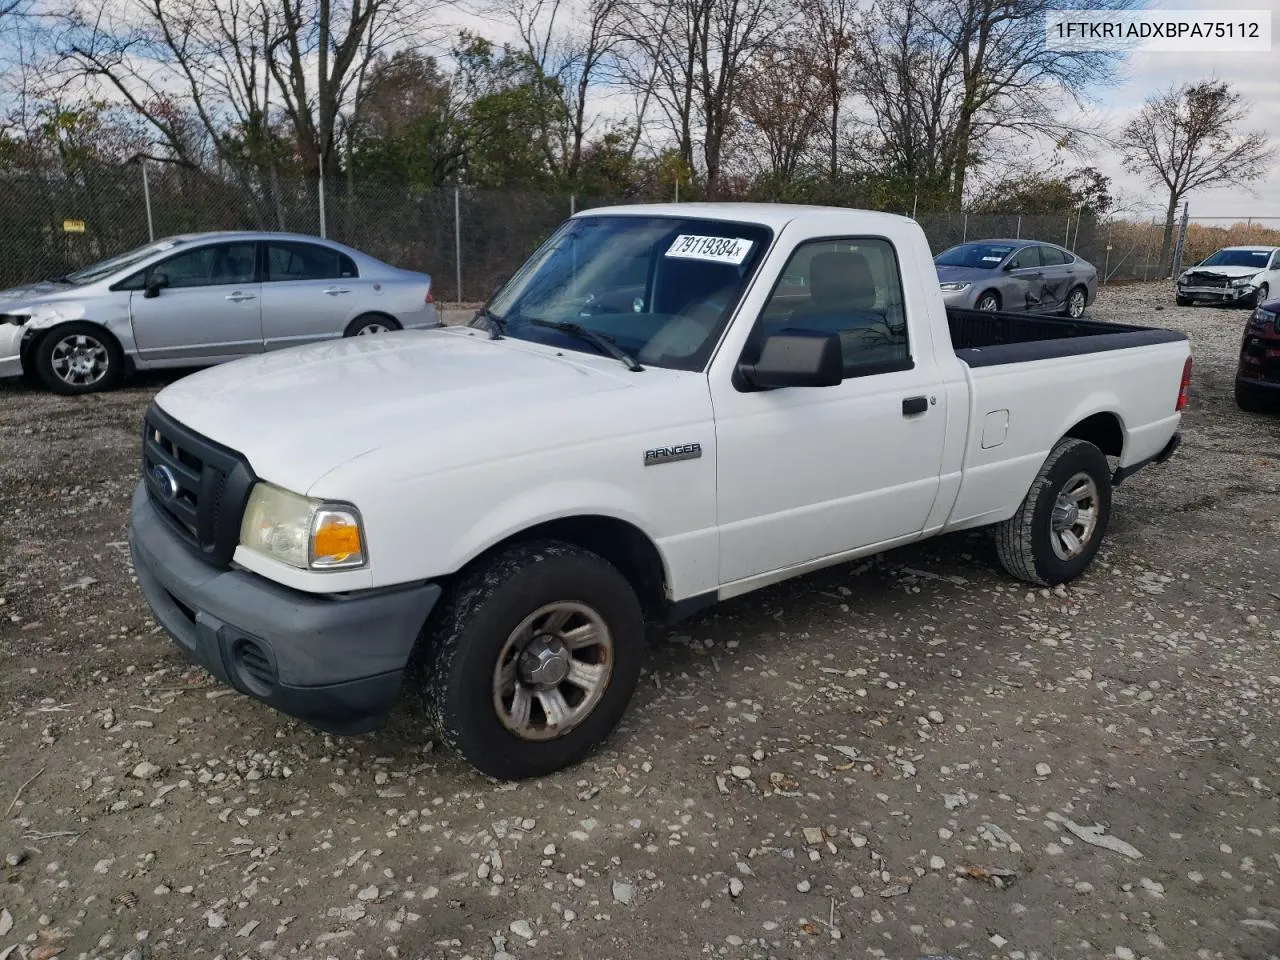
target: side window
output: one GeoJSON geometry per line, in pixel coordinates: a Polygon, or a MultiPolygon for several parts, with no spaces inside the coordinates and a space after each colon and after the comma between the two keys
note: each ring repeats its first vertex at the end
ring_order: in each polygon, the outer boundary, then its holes
{"type": "Polygon", "coordinates": [[[1280,270],[1280,250],[1276,250],[1272,256],[1270,265],[1268,269],[1273,270],[1280,270]]]}
{"type": "Polygon", "coordinates": [[[1057,248],[1048,246],[1043,246],[1039,248],[1042,263],[1046,266],[1055,266],[1062,265],[1068,262],[1067,257],[1063,251],[1057,248]]]}
{"type": "Polygon", "coordinates": [[[1030,246],[1022,249],[1015,254],[1010,263],[1010,269],[1023,269],[1041,266],[1040,247],[1034,246],[1030,246]]]}
{"type": "Polygon", "coordinates": [[[192,287],[239,284],[254,282],[256,273],[255,268],[256,244],[249,243],[220,244],[202,247],[184,252],[152,266],[149,270],[150,275],[161,274],[166,275],[170,289],[192,287]]]}
{"type": "Polygon", "coordinates": [[[790,258],[761,315],[744,351],[744,361],[754,362],[765,339],[778,332],[797,331],[839,335],[842,344],[846,378],[911,368],[911,362],[900,273],[895,250],[888,241],[877,238],[853,238],[849,239],[810,241],[799,246],[790,258]]]}
{"type": "Polygon", "coordinates": [[[351,258],[335,250],[317,245],[301,243],[268,243],[267,266],[267,281],[280,282],[304,280],[331,280],[357,277],[358,273],[351,258]]]}

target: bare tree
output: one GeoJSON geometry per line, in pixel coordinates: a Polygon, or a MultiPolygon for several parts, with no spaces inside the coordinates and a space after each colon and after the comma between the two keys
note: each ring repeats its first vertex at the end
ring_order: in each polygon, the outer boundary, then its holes
{"type": "Polygon", "coordinates": [[[784,186],[794,179],[812,141],[823,125],[827,104],[823,96],[825,90],[820,64],[809,46],[810,37],[803,31],[796,35],[762,49],[744,74],[741,83],[741,112],[746,130],[757,137],[765,149],[764,171],[776,187],[784,186]]]}
{"type": "Polygon", "coordinates": [[[858,7],[856,0],[799,0],[802,29],[808,39],[813,67],[819,87],[817,97],[822,113],[826,163],[828,179],[834,183],[839,175],[841,144],[844,139],[844,107],[850,92],[851,70],[854,61],[855,27],[857,23],[858,7]]]}
{"type": "Polygon", "coordinates": [[[295,146],[308,173],[317,174],[334,151],[343,114],[358,109],[364,73],[379,53],[411,40],[436,0],[128,0],[101,6],[78,0],[70,13],[62,53],[77,74],[106,82],[148,122],[180,163],[195,164],[163,106],[171,101],[170,92],[177,86],[218,150],[219,158],[235,166],[258,161],[269,135],[274,101],[290,128],[295,146]]]}
{"type": "Polygon", "coordinates": [[[1148,98],[1138,115],[1124,127],[1118,140],[1128,169],[1167,189],[1168,199],[1160,262],[1167,265],[1178,204],[1193,190],[1225,183],[1243,184],[1260,179],[1267,171],[1268,143],[1265,133],[1244,129],[1250,108],[1241,95],[1223,81],[1207,80],[1169,89],[1148,98]]]}
{"type": "Polygon", "coordinates": [[[698,169],[697,158],[705,172],[705,191],[712,196],[718,191],[727,142],[739,119],[740,86],[744,72],[785,21],[785,10],[769,0],[619,0],[619,31],[628,46],[623,62],[623,78],[633,84],[645,83],[645,92],[657,103],[676,142],[683,165],[690,171],[698,169]],[[701,134],[700,157],[695,158],[695,136],[701,134]]]}

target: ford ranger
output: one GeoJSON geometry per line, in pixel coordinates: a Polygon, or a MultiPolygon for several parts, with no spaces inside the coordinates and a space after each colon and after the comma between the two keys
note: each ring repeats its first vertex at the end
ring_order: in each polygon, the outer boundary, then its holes
{"type": "Polygon", "coordinates": [[[890,214],[782,205],[684,204],[602,208],[566,221],[467,325],[305,346],[208,369],[164,388],[144,416],[141,482],[133,499],[129,541],[138,581],[158,620],[188,655],[235,689],[324,730],[353,734],[381,726],[403,687],[424,697],[438,734],[478,769],[499,779],[538,776],[576,762],[604,738],[621,718],[642,670],[646,621],[673,621],[714,603],[823,567],[951,531],[991,527],[1000,561],[1012,576],[1037,585],[1069,581],[1089,567],[1109,526],[1114,484],[1174,451],[1192,367],[1186,337],[1169,331],[1088,321],[945,310],[927,239],[915,221],[890,214]]]}

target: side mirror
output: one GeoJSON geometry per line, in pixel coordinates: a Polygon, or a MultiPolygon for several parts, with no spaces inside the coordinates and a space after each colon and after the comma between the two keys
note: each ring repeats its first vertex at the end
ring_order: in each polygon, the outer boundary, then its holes
{"type": "Polygon", "coordinates": [[[144,292],[144,297],[149,299],[157,297],[162,289],[166,288],[169,284],[169,280],[166,274],[160,273],[153,273],[148,280],[144,292]]]}
{"type": "Polygon", "coordinates": [[[740,364],[739,372],[744,381],[751,386],[759,388],[804,387],[823,387],[839,385],[843,379],[843,353],[840,337],[835,334],[822,334],[793,331],[775,334],[766,339],[757,362],[753,364],[740,364]]]}
{"type": "Polygon", "coordinates": [[[1002,267],[1002,271],[1007,272],[1011,271],[1017,268],[1014,261],[1009,261],[1002,267]]]}

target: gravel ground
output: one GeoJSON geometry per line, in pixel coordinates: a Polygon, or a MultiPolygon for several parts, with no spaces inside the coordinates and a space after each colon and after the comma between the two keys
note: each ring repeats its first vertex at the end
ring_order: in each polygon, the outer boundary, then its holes
{"type": "Polygon", "coordinates": [[[1098,317],[1178,327],[1191,334],[1197,368],[1179,456],[1120,487],[1111,535],[1089,574],[1063,590],[1033,592],[1001,575],[984,534],[950,537],[804,578],[727,603],[663,636],[625,724],[600,753],[576,769],[519,786],[490,783],[433,746],[420,718],[406,708],[383,733],[338,741],[214,685],[158,631],[131,579],[123,525],[136,474],[139,415],[164,380],[144,377],[107,396],[68,400],[13,384],[0,387],[0,800],[7,807],[1,829],[0,958],[358,957],[431,958],[637,957],[1272,958],[1280,956],[1280,727],[1278,421],[1237,412],[1230,391],[1243,311],[1171,308],[1166,285],[1113,287],[1096,307],[1098,317]]]}

